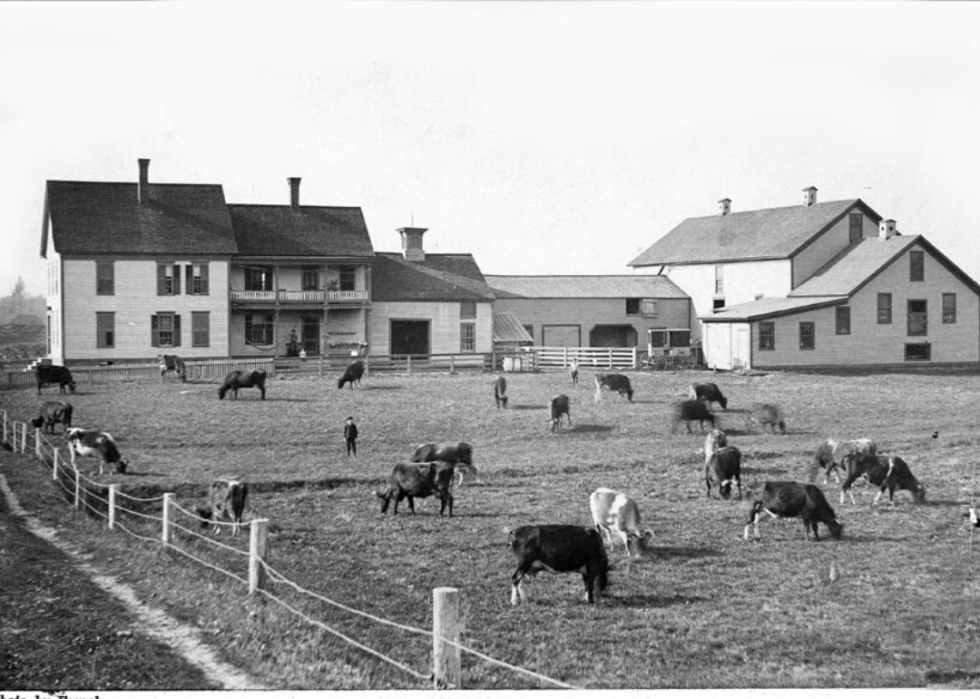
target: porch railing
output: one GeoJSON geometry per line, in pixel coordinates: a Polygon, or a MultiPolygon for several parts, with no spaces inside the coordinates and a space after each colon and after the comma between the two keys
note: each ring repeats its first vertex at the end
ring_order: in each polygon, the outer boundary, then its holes
{"type": "Polygon", "coordinates": [[[292,302],[321,303],[325,300],[330,303],[369,302],[369,292],[365,290],[341,291],[295,291],[291,290],[263,291],[230,290],[230,301],[261,302],[275,302],[288,303],[292,302]]]}

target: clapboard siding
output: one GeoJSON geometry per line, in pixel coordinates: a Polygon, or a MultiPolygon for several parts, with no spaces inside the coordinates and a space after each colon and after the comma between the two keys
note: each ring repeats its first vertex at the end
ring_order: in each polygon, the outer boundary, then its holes
{"type": "MultiPolygon", "coordinates": [[[[816,272],[850,244],[850,215],[845,215],[841,220],[810,243],[793,258],[793,285],[794,289],[808,279],[816,272]]],[[[872,238],[877,236],[879,232],[878,224],[858,209],[854,209],[858,213],[862,213],[862,238],[872,238]]]]}
{"type": "Polygon", "coordinates": [[[430,320],[430,352],[434,354],[451,354],[460,352],[460,322],[472,322],[476,323],[475,353],[487,353],[492,351],[493,304],[489,302],[476,302],[476,320],[460,320],[460,302],[374,302],[370,311],[368,344],[371,354],[391,354],[390,329],[389,320],[430,320]]]}

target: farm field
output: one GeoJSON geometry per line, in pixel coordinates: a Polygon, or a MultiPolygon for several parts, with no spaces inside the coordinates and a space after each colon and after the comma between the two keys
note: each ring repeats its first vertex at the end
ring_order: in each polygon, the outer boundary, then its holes
{"type": "MultiPolygon", "coordinates": [[[[255,389],[242,390],[240,401],[217,401],[217,384],[139,383],[80,385],[74,397],[75,425],[113,432],[133,474],[101,477],[143,497],[170,489],[187,509],[202,503],[206,485],[213,477],[238,476],[251,483],[248,518],[269,518],[269,564],[297,585],[356,609],[414,627],[430,629],[432,588],[449,585],[461,589],[464,644],[498,659],[573,685],[590,688],[867,687],[980,687],[980,544],[971,549],[966,509],[980,497],[974,398],[980,391],[978,376],[889,374],[863,376],[628,372],[636,392],[632,405],[607,394],[595,405],[591,371],[583,371],[579,388],[563,373],[508,374],[510,409],[495,410],[490,375],[366,376],[362,389],[337,391],[335,380],[271,381],[264,403],[255,389]],[[729,399],[729,410],[717,412],[720,426],[743,454],[743,481],[809,480],[811,455],[824,438],[871,437],[883,453],[901,455],[928,490],[924,506],[900,490],[893,505],[870,506],[876,490],[860,481],[853,489],[857,503],[840,505],[834,480],[823,488],[844,527],[844,540],[805,541],[800,520],[761,522],[762,543],[743,541],[744,513],[740,502],[705,498],[702,434],[671,433],[671,408],[692,381],[715,381],[729,399]],[[631,494],[656,535],[654,552],[629,564],[620,549],[611,550],[611,586],[595,609],[583,602],[581,576],[541,576],[524,584],[530,603],[514,609],[509,602],[513,563],[505,531],[525,523],[591,523],[587,496],[601,485],[631,494]],[[437,499],[417,501],[418,514],[381,515],[374,493],[395,463],[406,460],[419,441],[470,441],[481,479],[455,489],[455,517],[439,518],[437,499]],[[752,401],[779,402],[787,416],[787,435],[764,433],[747,418],[752,401]],[[560,391],[570,395],[572,425],[555,434],[547,431],[546,402],[560,391]],[[360,427],[359,460],[345,458],[341,432],[347,415],[360,427]],[[831,563],[841,576],[830,581],[831,563]]],[[[427,685],[260,599],[249,599],[243,586],[149,543],[117,534],[65,507],[44,468],[3,470],[25,507],[35,506],[114,573],[179,618],[207,628],[225,660],[247,669],[275,689],[421,688],[427,685]]],[[[288,601],[307,614],[419,672],[427,673],[432,642],[297,596],[288,601]]],[[[548,685],[463,654],[463,688],[528,688],[548,685]]],[[[33,389],[0,394],[0,406],[15,420],[28,419],[41,402],[33,389]]],[[[213,561],[242,570],[240,558],[218,551],[213,561]]],[[[247,536],[232,540],[226,530],[219,539],[247,550],[247,536]]],[[[280,582],[272,590],[285,596],[291,591],[280,582]]],[[[58,391],[48,388],[41,400],[55,399],[58,391]]]]}

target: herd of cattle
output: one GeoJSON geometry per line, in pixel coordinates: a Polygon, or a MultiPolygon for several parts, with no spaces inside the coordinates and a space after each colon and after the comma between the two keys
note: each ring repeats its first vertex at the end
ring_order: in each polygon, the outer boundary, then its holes
{"type": "MultiPolygon", "coordinates": [[[[652,548],[653,530],[643,528],[638,504],[624,493],[601,487],[589,496],[593,526],[565,525],[524,526],[508,531],[510,547],[518,562],[512,577],[512,604],[524,601],[523,578],[543,570],[553,573],[581,573],[590,604],[608,583],[609,562],[605,547],[618,537],[628,558],[652,548]]],[[[378,496],[383,514],[394,501],[393,514],[405,498],[414,515],[416,498],[438,497],[441,515],[453,516],[453,486],[462,484],[465,474],[476,475],[472,448],[467,442],[422,444],[416,448],[409,461],[394,466],[378,496]]],[[[877,504],[886,489],[892,502],[896,490],[908,490],[918,504],[925,500],[925,489],[900,456],[881,455],[872,439],[826,440],[814,452],[811,477],[822,471],[824,486],[832,475],[839,484],[838,470],[845,474],[840,490],[841,506],[847,493],[854,504],[852,485],[861,477],[880,489],[873,503],[877,504]]],[[[743,497],[741,475],[742,453],[717,426],[713,405],[727,412],[729,402],[715,383],[691,384],[687,398],[672,405],[672,434],[683,421],[689,434],[695,421],[704,434],[706,421],[710,427],[704,442],[706,496],[710,498],[714,490],[722,500],[730,500],[735,488],[741,501],[743,497]]],[[[823,522],[833,538],[841,539],[843,527],[820,487],[810,482],[767,481],[748,488],[744,537],[748,541],[751,527],[758,541],[760,517],[801,518],[806,538],[819,539],[818,525],[823,522]]],[[[128,468],[111,433],[72,427],[74,407],[65,400],[45,402],[31,424],[54,434],[57,423],[63,426],[73,467],[77,455],[100,460],[99,474],[107,465],[122,475],[128,468]]],[[[246,505],[248,486],[237,479],[217,479],[209,486],[207,506],[197,510],[203,527],[214,526],[217,533],[222,521],[230,522],[233,534],[238,532],[246,505]]],[[[266,394],[266,372],[242,370],[229,373],[218,390],[219,399],[249,387],[258,388],[264,401],[266,394]]],[[[596,373],[594,402],[601,403],[604,391],[618,394],[621,401],[633,402],[634,391],[627,376],[613,373],[596,373]]],[[[778,405],[753,402],[748,411],[752,420],[773,432],[786,433],[786,421],[778,405]]],[[[43,365],[37,367],[38,394],[48,384],[75,391],[75,383],[67,367],[43,365]]],[[[549,400],[547,420],[550,431],[557,432],[566,421],[572,427],[569,396],[561,393],[549,400]]],[[[338,380],[338,388],[359,386],[365,371],[364,362],[353,361],[338,380]]],[[[171,371],[186,381],[186,365],[176,355],[160,355],[161,378],[171,371]]],[[[501,375],[492,382],[496,408],[508,408],[507,379],[501,375]]],[[[574,362],[568,370],[573,386],[578,384],[578,366],[574,362]]]]}

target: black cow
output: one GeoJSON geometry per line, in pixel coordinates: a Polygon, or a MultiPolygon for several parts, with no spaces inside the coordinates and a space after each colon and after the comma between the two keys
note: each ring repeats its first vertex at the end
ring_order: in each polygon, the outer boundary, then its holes
{"type": "Polygon", "coordinates": [[[789,518],[800,517],[803,521],[805,537],[809,540],[811,527],[815,538],[819,541],[818,524],[822,521],[836,540],[841,538],[843,528],[820,488],[813,484],[788,481],[765,481],[760,488],[754,489],[748,508],[749,514],[744,531],[744,539],[749,540],[749,525],[754,527],[755,539],[759,539],[758,520],[764,512],[774,518],[781,517],[789,518]]]}
{"type": "Polygon", "coordinates": [[[230,389],[234,398],[238,399],[238,390],[244,388],[255,387],[259,389],[261,393],[261,400],[265,400],[266,395],[265,381],[266,383],[266,372],[259,370],[247,371],[249,370],[235,370],[228,374],[218,392],[219,400],[222,400],[230,389]]]}
{"type": "Polygon", "coordinates": [[[549,427],[552,432],[561,426],[563,416],[568,419],[569,426],[571,426],[568,395],[560,394],[549,400],[549,427]]]}
{"type": "Polygon", "coordinates": [[[415,515],[414,498],[424,498],[434,494],[438,495],[441,504],[440,517],[448,507],[450,519],[453,513],[453,498],[451,490],[453,481],[454,465],[445,462],[398,464],[393,469],[385,489],[376,492],[376,496],[382,500],[381,512],[385,514],[392,499],[394,499],[393,514],[397,514],[398,504],[407,497],[411,513],[415,515]]]}
{"type": "Polygon", "coordinates": [[[628,377],[620,374],[606,374],[600,373],[595,376],[596,393],[593,400],[597,403],[601,401],[602,391],[604,389],[617,392],[622,400],[624,396],[632,403],[633,391],[628,377]]]}
{"type": "Polygon", "coordinates": [[[889,501],[893,503],[894,490],[908,490],[918,504],[925,501],[925,488],[912,474],[907,464],[900,457],[870,454],[853,453],[844,456],[842,466],[847,475],[841,487],[840,503],[844,505],[844,495],[846,491],[850,496],[853,505],[855,502],[851,488],[856,479],[863,476],[868,482],[880,488],[879,492],[872,503],[876,505],[887,488],[889,495],[889,501]]]}
{"type": "Polygon", "coordinates": [[[204,508],[198,508],[198,513],[202,519],[201,526],[203,530],[213,524],[215,534],[220,533],[220,526],[223,519],[231,522],[232,534],[237,535],[240,529],[248,493],[248,484],[235,480],[214,480],[209,487],[208,496],[208,505],[204,508]]]}
{"type": "Polygon", "coordinates": [[[517,560],[517,567],[512,576],[512,588],[511,603],[515,606],[527,600],[521,585],[525,576],[533,577],[542,570],[557,574],[566,573],[582,573],[588,604],[595,604],[596,592],[603,592],[608,586],[609,563],[602,537],[597,529],[573,525],[525,525],[509,531],[509,544],[517,560]]]}
{"type": "Polygon", "coordinates": [[[410,460],[413,463],[440,462],[446,462],[454,465],[459,478],[458,483],[462,485],[464,473],[477,474],[477,468],[473,465],[472,448],[470,444],[465,442],[457,442],[455,443],[427,443],[419,445],[415,450],[410,460]]]}
{"type": "Polygon", "coordinates": [[[813,472],[824,470],[824,485],[828,482],[830,473],[834,474],[835,482],[840,482],[837,472],[838,467],[843,469],[843,460],[848,454],[857,453],[871,455],[877,454],[877,445],[871,440],[867,438],[841,441],[827,438],[818,448],[814,454],[813,461],[813,472]]]}
{"type": "Polygon", "coordinates": [[[78,428],[70,428],[67,433],[71,463],[74,468],[76,455],[100,459],[99,475],[101,475],[106,465],[114,466],[116,472],[121,474],[125,472],[128,466],[127,462],[122,460],[117,444],[111,434],[94,430],[85,430],[78,428]]]}
{"type": "Polygon", "coordinates": [[[506,394],[507,388],[507,382],[505,377],[499,376],[493,382],[495,402],[498,409],[507,407],[508,403],[508,398],[506,394]]]}
{"type": "Polygon", "coordinates": [[[689,388],[688,398],[692,400],[697,400],[702,401],[709,405],[714,402],[720,404],[723,410],[727,410],[728,401],[715,383],[705,383],[701,384],[691,384],[689,388]]]}
{"type": "Polygon", "coordinates": [[[714,430],[715,426],[715,420],[714,416],[705,404],[698,400],[686,400],[674,404],[673,409],[673,418],[671,432],[675,434],[677,426],[681,421],[685,422],[688,433],[693,433],[690,424],[693,421],[698,421],[702,434],[704,431],[704,422],[708,421],[714,430]]]}
{"type": "Polygon", "coordinates": [[[60,366],[40,364],[35,367],[38,392],[40,396],[42,386],[47,385],[59,384],[61,395],[66,393],[65,386],[69,387],[72,393],[75,393],[76,384],[68,367],[60,366]]]}
{"type": "Polygon", "coordinates": [[[363,361],[357,360],[347,366],[343,374],[338,380],[338,389],[342,389],[347,382],[353,390],[355,382],[361,387],[361,379],[365,372],[365,366],[363,361]]]}
{"type": "Polygon", "coordinates": [[[750,411],[751,418],[758,422],[764,427],[768,425],[774,435],[777,425],[783,434],[786,434],[785,421],[781,409],[776,405],[765,403],[752,403],[750,411]]]}
{"type": "Polygon", "coordinates": [[[742,496],[741,481],[741,451],[735,446],[726,446],[714,451],[708,459],[705,468],[705,478],[707,490],[707,496],[710,497],[712,487],[718,487],[720,497],[726,500],[730,499],[733,483],[738,486],[739,500],[742,496]]]}
{"type": "Polygon", "coordinates": [[[60,422],[63,426],[63,430],[66,434],[72,425],[73,406],[69,403],[65,401],[50,401],[43,404],[39,417],[31,419],[31,424],[36,428],[45,425],[45,430],[54,435],[54,425],[60,422]]]}
{"type": "Polygon", "coordinates": [[[161,381],[165,380],[166,373],[171,372],[176,373],[182,383],[186,383],[186,367],[184,362],[180,356],[169,354],[162,354],[157,357],[160,367],[161,381]]]}

